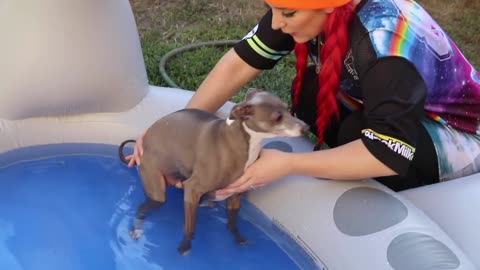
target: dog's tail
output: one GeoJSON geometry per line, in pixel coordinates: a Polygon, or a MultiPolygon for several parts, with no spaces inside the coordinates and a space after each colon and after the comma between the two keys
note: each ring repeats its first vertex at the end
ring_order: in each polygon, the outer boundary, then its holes
{"type": "Polygon", "coordinates": [[[135,140],[130,139],[121,143],[119,147],[118,152],[120,160],[126,164],[130,163],[127,161],[123,152],[123,150],[126,144],[130,143],[134,143],[137,141],[135,140]]]}

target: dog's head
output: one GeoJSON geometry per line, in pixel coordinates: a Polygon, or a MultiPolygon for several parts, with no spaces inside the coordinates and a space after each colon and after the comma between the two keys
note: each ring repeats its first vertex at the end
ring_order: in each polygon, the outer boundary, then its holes
{"type": "Polygon", "coordinates": [[[308,126],[302,121],[291,115],[286,104],[277,96],[271,93],[257,89],[253,88],[250,88],[247,93],[244,101],[234,106],[230,115],[230,119],[243,121],[247,126],[251,130],[262,133],[269,134],[273,136],[287,136],[289,137],[300,136],[308,130],[308,126]]]}

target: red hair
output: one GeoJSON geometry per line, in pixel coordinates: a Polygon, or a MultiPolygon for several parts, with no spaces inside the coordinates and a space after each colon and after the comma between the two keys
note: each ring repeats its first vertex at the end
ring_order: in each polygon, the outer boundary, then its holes
{"type": "MultiPolygon", "coordinates": [[[[320,51],[319,56],[321,67],[318,78],[320,87],[316,98],[317,108],[317,117],[316,121],[318,141],[319,145],[323,143],[324,135],[324,131],[328,125],[333,115],[339,117],[336,95],[339,89],[340,78],[343,64],[343,60],[349,48],[350,43],[348,27],[354,11],[352,4],[348,4],[337,8],[330,14],[326,21],[324,32],[325,36],[325,41],[320,51]]],[[[293,110],[295,111],[297,106],[304,76],[307,66],[308,52],[306,43],[297,43],[294,50],[297,61],[296,66],[297,73],[292,85],[293,91],[293,110]]]]}

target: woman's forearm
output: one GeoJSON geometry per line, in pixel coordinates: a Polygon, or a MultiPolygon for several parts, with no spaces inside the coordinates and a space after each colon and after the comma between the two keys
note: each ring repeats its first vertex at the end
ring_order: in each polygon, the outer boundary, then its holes
{"type": "Polygon", "coordinates": [[[379,161],[376,157],[371,154],[360,139],[350,143],[334,148],[324,150],[305,153],[296,153],[292,155],[291,174],[307,175],[320,178],[339,180],[357,180],[376,177],[397,175],[397,173],[379,161]]]}
{"type": "Polygon", "coordinates": [[[237,92],[242,87],[257,76],[262,71],[252,67],[242,60],[233,49],[230,49],[220,60],[202,83],[186,106],[188,108],[195,108],[205,110],[214,113],[237,92]]]}

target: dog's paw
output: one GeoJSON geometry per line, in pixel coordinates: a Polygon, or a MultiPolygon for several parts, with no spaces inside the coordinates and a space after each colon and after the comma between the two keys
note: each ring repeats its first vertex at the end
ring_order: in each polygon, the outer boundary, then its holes
{"type": "Polygon", "coordinates": [[[236,239],[235,238],[237,244],[242,245],[248,245],[249,243],[249,241],[241,236],[237,236],[236,239]]]}
{"type": "Polygon", "coordinates": [[[145,232],[141,229],[134,229],[130,231],[130,237],[135,240],[139,239],[143,234],[145,232]]]}
{"type": "Polygon", "coordinates": [[[182,242],[178,248],[179,249],[177,249],[180,255],[184,255],[184,256],[189,254],[191,250],[191,245],[190,241],[182,241],[182,242]]]}

